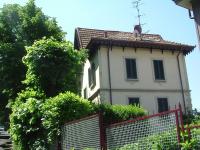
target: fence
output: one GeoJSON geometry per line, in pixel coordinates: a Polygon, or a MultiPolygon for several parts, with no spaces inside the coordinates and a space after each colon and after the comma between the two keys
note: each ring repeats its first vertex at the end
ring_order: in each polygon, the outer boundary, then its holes
{"type": "MultiPolygon", "coordinates": [[[[105,149],[118,149],[122,148],[127,145],[136,149],[144,150],[147,149],[151,149],[158,144],[163,144],[163,149],[170,148],[165,146],[169,146],[180,142],[180,130],[179,125],[183,125],[182,120],[182,112],[180,108],[174,110],[153,115],[130,120],[113,124],[107,126],[103,126],[102,116],[98,114],[78,120],[65,124],[62,128],[61,142],[61,146],[63,150],[74,148],[76,150],[82,150],[85,148],[91,148],[96,150],[105,149]]],[[[193,134],[193,130],[191,130],[192,136],[200,136],[193,134]]]]}
{"type": "MultiPolygon", "coordinates": [[[[107,144],[107,148],[110,149],[115,149],[120,148],[127,145],[131,146],[131,147],[143,150],[148,149],[152,149],[153,146],[160,143],[163,143],[163,146],[168,145],[166,146],[172,145],[180,140],[180,137],[178,136],[180,132],[178,127],[177,127],[179,123],[177,122],[179,121],[178,116],[179,109],[175,110],[158,114],[141,118],[139,118],[135,120],[131,120],[115,124],[113,124],[106,128],[107,144]]],[[[164,147],[165,149],[168,147],[164,147]]]]}
{"type": "Polygon", "coordinates": [[[62,129],[61,136],[61,149],[65,150],[69,150],[73,148],[76,150],[82,150],[86,148],[91,148],[96,150],[101,149],[101,135],[100,126],[101,122],[100,117],[99,115],[94,115],[89,117],[88,117],[78,120],[65,124],[62,129]]]}

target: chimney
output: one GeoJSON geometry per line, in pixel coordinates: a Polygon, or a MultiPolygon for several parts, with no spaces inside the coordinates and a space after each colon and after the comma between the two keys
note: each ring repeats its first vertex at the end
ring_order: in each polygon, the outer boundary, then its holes
{"type": "Polygon", "coordinates": [[[107,32],[108,31],[104,31],[104,37],[107,38],[108,37],[107,32]]]}
{"type": "Polygon", "coordinates": [[[139,25],[135,25],[134,28],[134,32],[133,32],[135,37],[141,36],[142,30],[141,26],[139,25]]]}

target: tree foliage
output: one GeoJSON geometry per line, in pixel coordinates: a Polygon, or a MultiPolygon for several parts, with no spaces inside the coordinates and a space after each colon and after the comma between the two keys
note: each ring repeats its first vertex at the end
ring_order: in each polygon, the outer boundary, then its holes
{"type": "Polygon", "coordinates": [[[44,134],[45,129],[44,128],[42,124],[42,117],[41,108],[44,101],[45,96],[43,94],[30,90],[28,91],[24,91],[18,95],[18,96],[15,102],[13,103],[12,108],[12,113],[10,116],[10,129],[9,131],[11,135],[14,146],[14,149],[19,150],[32,150],[39,149],[39,148],[34,146],[38,145],[38,140],[40,143],[40,147],[42,147],[42,149],[46,148],[47,145],[45,141],[46,136],[44,134]]]}
{"type": "Polygon", "coordinates": [[[21,42],[22,40],[22,33],[20,25],[20,19],[19,12],[21,8],[21,6],[17,4],[7,4],[9,5],[4,5],[3,8],[0,9],[0,42],[9,43],[14,43],[20,40],[21,42]]]}
{"type": "Polygon", "coordinates": [[[14,98],[19,91],[23,88],[23,84],[22,86],[21,81],[25,79],[25,74],[26,70],[24,65],[22,64],[21,60],[24,55],[24,48],[23,44],[19,43],[14,43],[16,44],[10,43],[4,43],[0,44],[0,86],[1,84],[0,88],[1,90],[4,94],[7,93],[9,97],[14,98]]]}
{"type": "Polygon", "coordinates": [[[5,107],[5,104],[7,104],[9,99],[14,99],[19,91],[25,88],[24,87],[21,81],[25,80],[26,68],[22,61],[22,58],[25,54],[25,46],[30,46],[36,40],[42,39],[44,36],[48,37],[52,37],[59,41],[63,40],[65,35],[61,28],[58,26],[56,20],[47,16],[42,12],[41,8],[39,8],[35,5],[34,0],[29,0],[25,6],[21,6],[17,4],[8,4],[3,6],[0,10],[0,97],[1,95],[0,104],[2,109],[0,111],[4,111],[5,107]]]}
{"type": "Polygon", "coordinates": [[[42,8],[39,8],[35,5],[34,0],[29,0],[29,1],[25,6],[20,9],[19,13],[21,22],[20,24],[23,34],[23,39],[26,43],[31,45],[36,40],[38,40],[45,36],[46,37],[54,37],[56,40],[61,41],[64,39],[64,34],[62,30],[57,24],[56,20],[45,15],[44,14],[41,9],[42,8]]]}
{"type": "Polygon", "coordinates": [[[16,44],[10,43],[0,43],[0,98],[0,113],[1,111],[0,118],[0,122],[7,122],[8,120],[8,110],[5,109],[9,99],[14,99],[17,95],[18,91],[19,93],[23,87],[24,87],[21,82],[23,80],[25,80],[25,75],[26,69],[21,60],[24,54],[24,48],[23,44],[19,43],[14,43],[16,44]]]}
{"type": "Polygon", "coordinates": [[[44,39],[37,41],[31,46],[26,48],[27,53],[23,60],[26,65],[28,69],[25,82],[28,87],[35,87],[36,89],[40,89],[45,92],[46,96],[54,96],[61,92],[66,91],[72,91],[77,93],[78,89],[78,80],[80,76],[82,66],[87,56],[84,50],[78,51],[73,49],[73,45],[69,42],[59,42],[54,39],[48,39],[44,38],[44,39]]]}

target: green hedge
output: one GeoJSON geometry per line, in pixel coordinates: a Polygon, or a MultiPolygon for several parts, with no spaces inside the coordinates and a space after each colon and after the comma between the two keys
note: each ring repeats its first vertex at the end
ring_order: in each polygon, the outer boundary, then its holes
{"type": "Polygon", "coordinates": [[[141,107],[139,107],[132,105],[117,105],[103,104],[97,105],[93,104],[94,108],[96,112],[102,112],[103,114],[104,122],[108,124],[116,122],[123,121],[127,120],[131,118],[134,118],[146,115],[147,114],[145,110],[141,107]]]}
{"type": "Polygon", "coordinates": [[[39,149],[38,150],[48,149],[49,144],[51,144],[54,140],[60,136],[60,130],[62,125],[66,122],[72,121],[90,115],[97,113],[102,112],[104,120],[107,123],[115,122],[129,119],[130,118],[146,115],[145,109],[134,106],[129,105],[129,106],[103,104],[99,105],[91,103],[91,102],[76,95],[70,92],[62,93],[57,96],[47,99],[45,98],[44,94],[39,94],[41,93],[30,90],[27,91],[24,91],[18,95],[18,97],[12,105],[12,113],[10,117],[10,133],[16,149],[25,150],[39,149]]]}

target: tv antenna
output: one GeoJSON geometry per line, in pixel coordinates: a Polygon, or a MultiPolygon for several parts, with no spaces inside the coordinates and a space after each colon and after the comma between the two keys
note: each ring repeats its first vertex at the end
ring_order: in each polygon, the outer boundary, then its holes
{"type": "Polygon", "coordinates": [[[138,23],[141,27],[141,17],[144,15],[141,15],[140,10],[140,6],[142,5],[141,1],[143,0],[136,0],[132,2],[134,7],[135,9],[136,7],[137,13],[138,23]]]}

